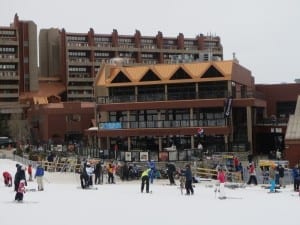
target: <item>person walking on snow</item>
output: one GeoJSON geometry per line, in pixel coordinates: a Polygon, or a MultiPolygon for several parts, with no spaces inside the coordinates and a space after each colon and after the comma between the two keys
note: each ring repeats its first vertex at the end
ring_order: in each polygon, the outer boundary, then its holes
{"type": "Polygon", "coordinates": [[[149,175],[151,171],[151,169],[149,168],[144,171],[143,172],[141,176],[142,181],[141,182],[141,193],[143,193],[145,184],[146,186],[146,193],[149,193],[149,175]]]}

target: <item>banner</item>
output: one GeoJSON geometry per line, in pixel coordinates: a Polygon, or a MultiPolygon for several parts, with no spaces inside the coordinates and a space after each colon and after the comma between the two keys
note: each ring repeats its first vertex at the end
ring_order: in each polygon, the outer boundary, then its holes
{"type": "Polygon", "coordinates": [[[229,117],[231,112],[232,107],[232,103],[233,99],[232,96],[231,96],[227,98],[225,103],[224,112],[224,117],[229,117]]]}

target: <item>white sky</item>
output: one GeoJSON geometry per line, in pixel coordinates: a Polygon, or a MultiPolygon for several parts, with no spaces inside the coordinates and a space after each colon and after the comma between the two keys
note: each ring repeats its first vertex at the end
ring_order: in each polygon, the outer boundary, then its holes
{"type": "MultiPolygon", "coordinates": [[[[45,173],[44,186],[45,190],[41,192],[25,192],[23,204],[13,202],[15,194],[12,188],[4,187],[2,174],[6,169],[14,175],[16,171],[15,162],[0,158],[0,214],[0,225],[35,225],[74,224],[78,225],[95,224],[107,224],[153,225],[157,224],[174,225],[197,225],[201,224],[210,225],[222,224],[239,225],[267,224],[278,225],[299,225],[299,196],[292,192],[292,186],[288,185],[281,193],[269,194],[266,189],[259,186],[250,186],[245,188],[233,189],[225,188],[225,194],[233,199],[220,200],[216,198],[213,187],[208,187],[206,183],[197,183],[195,189],[195,195],[191,196],[181,195],[180,191],[177,186],[169,186],[167,180],[154,180],[154,184],[149,186],[153,194],[140,194],[140,181],[123,182],[119,181],[115,184],[109,184],[97,185],[98,190],[84,190],[77,188],[79,184],[78,175],[61,173],[45,173]]],[[[27,188],[37,188],[36,181],[28,182],[27,188]]]]}
{"type": "Polygon", "coordinates": [[[113,29],[117,29],[120,35],[133,35],[136,29],[146,36],[155,36],[159,30],[166,37],[175,37],[181,32],[188,38],[193,38],[200,33],[220,36],[224,51],[224,59],[232,59],[232,53],[234,52],[242,65],[251,70],[257,83],[290,83],[300,76],[300,65],[298,60],[300,49],[300,12],[300,0],[225,0],[187,0],[183,1],[177,0],[153,0],[149,1],[135,0],[120,0],[110,1],[88,0],[83,1],[75,0],[69,1],[53,0],[49,1],[33,0],[0,0],[0,26],[8,26],[13,20],[15,13],[18,13],[20,20],[31,20],[35,22],[39,29],[52,27],[61,29],[65,28],[67,32],[86,33],[92,27],[96,33],[107,34],[112,33],[113,29]]]}

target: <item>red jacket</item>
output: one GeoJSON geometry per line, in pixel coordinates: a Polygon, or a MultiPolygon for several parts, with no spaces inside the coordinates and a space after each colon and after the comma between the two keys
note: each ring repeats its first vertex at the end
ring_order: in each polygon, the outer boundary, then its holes
{"type": "Polygon", "coordinates": [[[28,174],[32,174],[32,166],[28,166],[28,174]]]}
{"type": "Polygon", "coordinates": [[[221,183],[225,183],[226,177],[225,176],[225,172],[223,171],[219,171],[217,177],[218,181],[221,183]]]}
{"type": "Polygon", "coordinates": [[[4,172],[3,173],[4,180],[12,180],[12,177],[10,173],[6,171],[4,172]]]}

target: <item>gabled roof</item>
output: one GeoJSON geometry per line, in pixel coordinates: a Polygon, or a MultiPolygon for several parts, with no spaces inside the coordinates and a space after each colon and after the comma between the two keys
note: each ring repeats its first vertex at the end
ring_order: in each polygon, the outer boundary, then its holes
{"type": "MultiPolygon", "coordinates": [[[[136,85],[140,84],[163,83],[176,83],[196,81],[199,82],[225,80],[232,80],[240,75],[236,73],[241,73],[241,78],[237,79],[240,83],[244,78],[248,84],[251,80],[251,72],[246,69],[240,69],[243,67],[233,60],[229,60],[227,61],[221,61],[199,62],[186,63],[182,64],[164,64],[133,66],[129,67],[123,66],[108,65],[102,66],[108,69],[102,69],[98,72],[95,83],[96,86],[109,86],[113,83],[114,86],[117,83],[115,78],[122,74],[123,79],[125,75],[128,79],[128,85],[132,85],[133,82],[136,85]],[[155,76],[161,79],[159,80],[143,80],[143,78],[148,71],[152,71],[155,76]],[[174,76],[178,71],[187,74],[180,76],[174,76]]],[[[124,78],[120,84],[125,85],[124,78]]]]}

